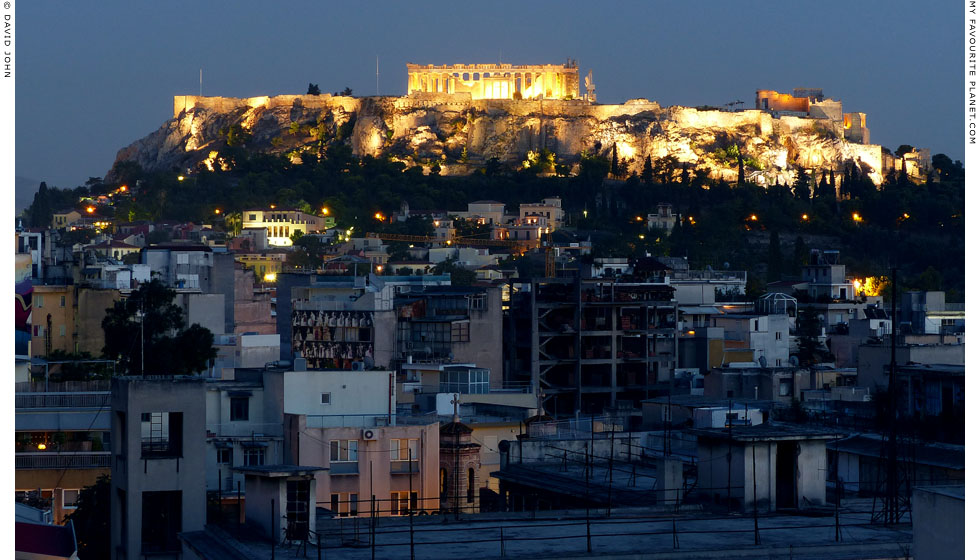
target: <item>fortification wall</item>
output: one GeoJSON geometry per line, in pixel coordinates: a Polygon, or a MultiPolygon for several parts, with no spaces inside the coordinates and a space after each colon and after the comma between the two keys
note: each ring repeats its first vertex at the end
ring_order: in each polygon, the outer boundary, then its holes
{"type": "Polygon", "coordinates": [[[331,109],[342,108],[348,112],[356,112],[361,104],[361,99],[347,96],[335,96],[328,94],[320,95],[292,95],[262,96],[247,98],[219,97],[184,95],[174,97],[174,112],[173,117],[177,118],[181,112],[197,108],[201,108],[223,113],[243,109],[262,107],[266,109],[281,107],[301,107],[309,109],[331,109]]]}

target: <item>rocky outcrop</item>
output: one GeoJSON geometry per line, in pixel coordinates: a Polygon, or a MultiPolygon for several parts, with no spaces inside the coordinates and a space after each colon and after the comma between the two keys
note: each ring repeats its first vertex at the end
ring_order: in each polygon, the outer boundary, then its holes
{"type": "Polygon", "coordinates": [[[298,162],[304,152],[315,151],[333,142],[347,142],[355,155],[389,156],[413,166],[438,162],[444,174],[466,173],[495,157],[505,164],[518,165],[530,151],[545,148],[555,153],[558,161],[573,165],[583,151],[598,151],[608,156],[615,146],[620,163],[631,172],[640,172],[645,158],[675,157],[679,163],[708,169],[712,176],[736,181],[738,169],[732,159],[719,153],[736,145],[748,165],[746,172],[750,179],[763,185],[793,182],[797,165],[816,170],[842,169],[847,161],[860,161],[876,183],[881,183],[881,146],[849,143],[843,139],[842,124],[827,119],[777,118],[757,110],[729,112],[681,107],[664,107],[642,98],[619,105],[597,105],[578,100],[471,100],[467,94],[415,94],[405,97],[274,96],[242,99],[186,96],[174,97],[174,116],[158,130],[119,151],[116,161],[132,161],[149,170],[187,170],[202,165],[213,167],[218,150],[228,143],[227,131],[237,126],[249,135],[246,146],[250,150],[286,154],[298,162]]]}

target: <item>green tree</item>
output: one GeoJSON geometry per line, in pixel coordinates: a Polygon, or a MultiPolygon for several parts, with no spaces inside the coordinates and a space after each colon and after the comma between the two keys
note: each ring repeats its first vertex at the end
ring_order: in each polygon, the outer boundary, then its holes
{"type": "Polygon", "coordinates": [[[793,191],[794,197],[798,200],[806,202],[810,202],[810,178],[806,170],[802,166],[797,168],[796,175],[796,179],[793,186],[793,191]]]}
{"type": "Polygon", "coordinates": [[[809,366],[823,361],[827,354],[819,340],[821,332],[821,324],[816,312],[812,309],[808,308],[801,308],[798,314],[796,321],[797,322],[796,329],[799,340],[798,358],[801,366],[809,366]]]}
{"type": "Polygon", "coordinates": [[[73,524],[76,535],[79,557],[85,559],[110,558],[110,539],[106,537],[110,534],[110,512],[111,484],[109,475],[100,475],[94,485],[84,487],[79,493],[75,510],[67,517],[73,524]]]}
{"type": "Polygon", "coordinates": [[[318,96],[321,92],[319,87],[318,84],[309,83],[307,94],[308,95],[313,95],[318,96]]]}
{"type": "Polygon", "coordinates": [[[649,155],[645,158],[644,162],[640,177],[642,182],[646,186],[652,186],[654,178],[654,174],[651,159],[649,155]]]}
{"type": "Polygon", "coordinates": [[[612,158],[610,168],[610,174],[614,177],[619,177],[621,172],[619,163],[618,154],[617,144],[614,142],[612,153],[612,158]]]}
{"type": "Polygon", "coordinates": [[[165,285],[157,278],[142,285],[125,300],[116,302],[107,310],[102,325],[106,341],[102,352],[106,358],[116,360],[122,370],[131,374],[169,375],[197,373],[207,368],[210,360],[217,356],[213,346],[213,336],[209,330],[196,324],[183,328],[183,313],[180,307],[173,302],[176,292],[165,285]]]}
{"type": "Polygon", "coordinates": [[[49,227],[51,223],[54,209],[51,206],[50,194],[46,182],[41,182],[38,190],[35,194],[32,204],[28,210],[28,226],[38,228],[45,227],[49,227]]]}

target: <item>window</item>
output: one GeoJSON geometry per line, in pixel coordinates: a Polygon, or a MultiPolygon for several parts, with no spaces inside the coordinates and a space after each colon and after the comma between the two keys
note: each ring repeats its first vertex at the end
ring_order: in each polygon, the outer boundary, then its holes
{"type": "Polygon", "coordinates": [[[67,336],[66,335],[66,326],[64,325],[60,325],[59,329],[59,333],[61,337],[67,336]]]}
{"type": "Polygon", "coordinates": [[[467,503],[474,503],[475,493],[475,472],[473,468],[468,468],[467,492],[466,499],[467,503]]]}
{"type": "Polygon", "coordinates": [[[775,338],[776,340],[780,340],[782,339],[781,334],[783,334],[779,331],[778,330],[775,334],[775,338]]]}
{"type": "Polygon", "coordinates": [[[264,465],[265,455],[265,449],[261,447],[244,448],[244,466],[260,466],[264,465]]]}
{"type": "Polygon", "coordinates": [[[41,308],[43,307],[44,299],[43,295],[40,295],[35,293],[33,296],[33,306],[37,308],[41,308]]]}
{"type": "Polygon", "coordinates": [[[331,393],[327,392],[328,393],[321,393],[321,404],[330,405],[331,393]]]}
{"type": "Polygon", "coordinates": [[[189,264],[189,255],[186,253],[178,253],[176,256],[176,264],[180,265],[181,264],[189,264]]]}
{"type": "Polygon", "coordinates": [[[469,321],[458,321],[452,323],[451,338],[451,342],[469,342],[470,338],[469,327],[469,321]]]}
{"type": "Polygon", "coordinates": [[[256,219],[256,214],[249,214],[249,221],[255,221],[256,219]]]}
{"type": "Polygon", "coordinates": [[[66,302],[66,298],[63,294],[61,297],[60,295],[60,307],[65,307],[66,302]]]}
{"type": "Polygon", "coordinates": [[[413,511],[417,510],[418,506],[418,493],[414,491],[410,493],[408,491],[390,492],[390,514],[394,516],[399,515],[406,515],[413,511]]]}
{"type": "Polygon", "coordinates": [[[170,458],[182,456],[182,413],[158,412],[141,413],[141,449],[143,458],[170,458]]]}
{"type": "Polygon", "coordinates": [[[249,397],[232,397],[230,400],[230,421],[247,421],[249,417],[249,397]]]}
{"type": "Polygon", "coordinates": [[[330,496],[330,509],[340,517],[356,516],[358,512],[358,493],[332,493],[330,496]]]}
{"type": "Polygon", "coordinates": [[[357,462],[358,440],[332,440],[330,443],[330,462],[357,462]]]}
{"type": "Polygon", "coordinates": [[[446,468],[440,468],[440,496],[444,499],[448,494],[448,481],[447,472],[446,468]]]}
{"type": "Polygon", "coordinates": [[[221,447],[223,448],[217,448],[217,462],[219,465],[224,464],[231,464],[232,460],[232,448],[221,447]]]}
{"type": "Polygon", "coordinates": [[[418,459],[418,439],[390,439],[390,461],[405,461],[418,459]]]}

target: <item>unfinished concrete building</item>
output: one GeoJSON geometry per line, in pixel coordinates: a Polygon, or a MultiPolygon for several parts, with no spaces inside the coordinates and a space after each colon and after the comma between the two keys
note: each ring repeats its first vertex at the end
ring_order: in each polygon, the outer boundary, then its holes
{"type": "Polygon", "coordinates": [[[627,404],[636,408],[643,399],[666,393],[676,363],[677,347],[676,328],[677,304],[673,297],[673,289],[669,284],[643,282],[627,277],[616,279],[535,279],[526,284],[527,290],[512,294],[509,315],[505,323],[505,342],[507,346],[508,382],[529,383],[534,394],[543,395],[543,406],[550,415],[600,414],[604,408],[627,404]]]}

